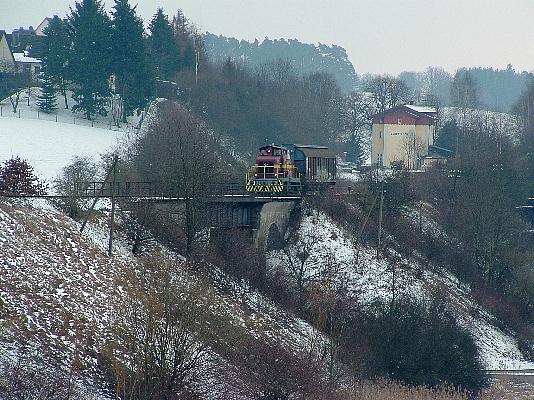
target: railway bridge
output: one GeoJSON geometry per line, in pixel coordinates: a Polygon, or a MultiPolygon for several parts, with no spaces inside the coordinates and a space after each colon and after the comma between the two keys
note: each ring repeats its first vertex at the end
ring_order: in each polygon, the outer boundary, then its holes
{"type": "Polygon", "coordinates": [[[198,222],[202,227],[212,229],[214,234],[233,229],[245,229],[249,230],[257,247],[265,249],[280,241],[284,236],[288,226],[292,212],[300,203],[304,195],[300,187],[294,188],[289,192],[262,192],[246,191],[245,185],[236,183],[210,185],[197,191],[194,197],[187,197],[171,191],[162,189],[160,185],[149,182],[114,182],[90,182],[76,187],[75,192],[79,197],[98,198],[127,199],[136,201],[140,204],[151,203],[158,209],[170,215],[179,224],[184,222],[187,201],[194,202],[199,215],[198,222]]]}

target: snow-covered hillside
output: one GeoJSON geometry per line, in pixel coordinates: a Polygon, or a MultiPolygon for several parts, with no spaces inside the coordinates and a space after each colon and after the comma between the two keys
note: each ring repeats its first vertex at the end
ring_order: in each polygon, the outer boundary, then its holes
{"type": "MultiPolygon", "coordinates": [[[[113,258],[106,256],[105,219],[97,219],[90,223],[86,234],[79,234],[79,224],[42,202],[30,204],[0,201],[0,364],[10,358],[13,363],[21,348],[33,349],[32,364],[38,366],[41,362],[54,363],[63,371],[68,371],[83,349],[84,356],[77,362],[85,377],[100,375],[99,360],[102,353],[111,346],[119,346],[120,342],[115,336],[121,303],[133,304],[127,289],[133,275],[142,268],[141,260],[130,254],[125,240],[117,240],[113,258]]],[[[269,346],[281,346],[293,354],[308,354],[310,363],[321,350],[325,342],[321,335],[303,321],[282,310],[242,283],[232,280],[211,266],[211,279],[189,268],[183,258],[157,245],[151,251],[148,258],[171,265],[176,277],[176,289],[183,298],[191,296],[194,300],[191,328],[196,339],[206,347],[205,359],[194,384],[195,393],[204,393],[200,398],[241,399],[253,398],[256,389],[242,380],[252,379],[257,373],[246,373],[247,368],[254,368],[246,358],[242,340],[269,346]]],[[[108,398],[100,380],[96,379],[98,397],[108,398]]]]}
{"type": "MultiPolygon", "coordinates": [[[[340,228],[325,214],[314,209],[310,209],[305,213],[297,233],[300,240],[288,250],[271,252],[269,259],[271,268],[288,266],[288,257],[297,257],[297,251],[305,250],[309,255],[306,261],[307,275],[312,275],[328,261],[331,268],[335,268],[338,282],[345,285],[353,297],[362,305],[368,304],[377,299],[390,299],[393,271],[390,263],[386,258],[376,259],[376,249],[361,246],[359,250],[347,234],[340,228]]],[[[446,294],[461,324],[471,332],[479,348],[481,358],[487,369],[509,370],[518,369],[534,369],[534,363],[525,359],[520,352],[517,341],[513,337],[496,326],[495,318],[476,304],[470,295],[470,289],[461,283],[449,272],[440,268],[427,265],[421,265],[419,260],[401,258],[396,266],[395,277],[397,290],[413,296],[423,296],[438,292],[446,294]]],[[[423,220],[428,234],[440,234],[438,225],[428,217],[423,220]]],[[[418,218],[414,215],[414,227],[418,222],[418,218]]]]}

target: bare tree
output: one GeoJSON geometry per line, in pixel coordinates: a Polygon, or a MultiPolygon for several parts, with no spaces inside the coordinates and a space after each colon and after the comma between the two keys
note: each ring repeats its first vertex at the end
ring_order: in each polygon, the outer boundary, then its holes
{"type": "Polygon", "coordinates": [[[421,103],[438,107],[441,105],[448,104],[450,96],[450,89],[452,78],[450,74],[442,68],[438,67],[428,67],[423,74],[422,78],[421,97],[421,103]]]}
{"type": "Polygon", "coordinates": [[[212,132],[207,128],[203,122],[185,109],[175,103],[168,101],[160,104],[158,113],[148,128],[147,132],[137,141],[136,148],[135,163],[142,176],[149,181],[158,183],[160,188],[166,193],[183,198],[185,203],[185,217],[186,255],[191,255],[196,236],[202,225],[202,210],[210,184],[217,181],[229,169],[223,167],[220,147],[212,132]]]}
{"type": "Polygon", "coordinates": [[[406,167],[411,170],[419,169],[421,166],[421,162],[422,158],[426,155],[426,144],[422,138],[417,136],[415,130],[407,134],[404,138],[402,143],[402,147],[403,157],[406,162],[406,167]]]}
{"type": "Polygon", "coordinates": [[[19,105],[20,99],[21,94],[31,85],[31,77],[29,73],[14,73],[8,75],[7,82],[7,90],[9,93],[9,98],[12,108],[13,113],[16,113],[19,105]]]}
{"type": "Polygon", "coordinates": [[[59,206],[67,212],[71,218],[76,219],[80,217],[83,211],[82,194],[89,184],[89,182],[94,181],[98,175],[98,168],[96,164],[91,161],[88,157],[75,157],[70,164],[64,167],[59,175],[54,182],[54,188],[56,192],[66,197],[57,201],[59,206]]]}
{"type": "Polygon", "coordinates": [[[205,346],[196,340],[191,330],[194,320],[199,318],[198,310],[194,311],[196,302],[193,293],[182,293],[178,290],[175,272],[176,266],[167,260],[159,259],[150,259],[143,263],[145,270],[140,273],[133,271],[126,278],[129,283],[127,295],[119,305],[115,325],[115,339],[105,352],[109,358],[110,371],[115,381],[116,395],[122,400],[146,400],[175,399],[188,392],[188,388],[197,378],[197,374],[207,355],[205,346]]]}
{"type": "Polygon", "coordinates": [[[314,283],[323,282],[329,279],[339,271],[339,267],[333,254],[325,254],[320,251],[321,236],[315,229],[307,229],[294,233],[287,246],[281,250],[280,257],[280,261],[295,289],[297,296],[297,305],[301,311],[305,309],[308,291],[314,283]]]}
{"type": "Polygon", "coordinates": [[[376,109],[372,97],[365,93],[359,92],[352,92],[347,98],[347,106],[348,112],[346,120],[346,129],[350,135],[350,143],[353,154],[349,154],[349,158],[361,166],[363,162],[364,155],[367,148],[370,136],[373,116],[376,112],[376,109]]]}
{"type": "Polygon", "coordinates": [[[371,93],[374,100],[376,111],[379,113],[396,106],[399,105],[408,100],[409,91],[405,83],[397,78],[387,75],[380,75],[371,79],[365,86],[365,90],[371,93]]]}

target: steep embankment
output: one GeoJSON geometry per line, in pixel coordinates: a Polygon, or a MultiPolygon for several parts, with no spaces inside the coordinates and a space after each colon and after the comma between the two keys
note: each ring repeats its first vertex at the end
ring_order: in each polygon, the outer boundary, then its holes
{"type": "MultiPolygon", "coordinates": [[[[270,252],[269,263],[272,269],[282,268],[288,271],[292,263],[299,263],[304,253],[307,257],[304,262],[305,278],[324,275],[323,270],[326,264],[330,270],[335,270],[337,284],[346,287],[349,295],[361,305],[369,304],[378,299],[390,299],[392,295],[392,285],[395,278],[395,288],[397,295],[402,293],[418,297],[431,297],[433,293],[440,293],[446,297],[462,326],[468,329],[475,339],[484,365],[489,369],[525,369],[534,368],[534,363],[525,359],[519,349],[517,341],[511,334],[500,329],[495,318],[477,304],[472,297],[468,286],[464,285],[450,272],[423,260],[415,254],[410,258],[403,257],[391,250],[395,263],[391,257],[376,258],[376,249],[364,246],[357,246],[354,240],[330,218],[324,213],[312,208],[307,208],[296,232],[298,240],[283,251],[270,252]]],[[[425,213],[422,222],[428,235],[433,235],[442,240],[447,240],[430,213],[425,213]]],[[[411,219],[415,230],[420,222],[418,213],[408,211],[405,218],[411,219]]]]}
{"type": "MultiPolygon", "coordinates": [[[[1,328],[0,355],[5,380],[0,379],[0,389],[7,383],[8,365],[20,363],[30,371],[40,370],[42,374],[54,374],[59,377],[73,375],[87,391],[90,387],[95,398],[108,398],[103,382],[106,371],[102,362],[109,348],[120,349],[125,337],[118,334],[125,306],[136,304],[140,300],[132,296],[133,282],[147,264],[131,255],[124,240],[117,241],[112,259],[106,256],[105,219],[97,218],[83,235],[79,233],[79,224],[41,202],[37,206],[0,201],[0,282],[1,328]],[[30,361],[20,355],[29,352],[30,361]],[[94,384],[86,382],[91,377],[94,384]]],[[[202,361],[195,372],[195,379],[190,389],[203,398],[254,398],[274,371],[264,363],[273,355],[292,354],[290,358],[280,357],[287,369],[300,354],[307,354],[306,363],[316,363],[319,370],[321,363],[313,356],[325,345],[322,336],[304,322],[285,312],[243,284],[231,280],[210,265],[210,274],[189,267],[182,258],[156,245],[144,260],[172,267],[173,293],[181,293],[180,298],[190,299],[187,329],[204,350],[202,361]]],[[[50,385],[58,383],[51,378],[50,385]]]]}

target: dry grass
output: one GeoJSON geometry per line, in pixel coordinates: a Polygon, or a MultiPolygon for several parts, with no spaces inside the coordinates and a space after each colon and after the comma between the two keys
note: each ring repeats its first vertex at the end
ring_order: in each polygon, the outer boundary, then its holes
{"type": "Polygon", "coordinates": [[[353,390],[348,398],[351,400],[392,400],[390,399],[400,400],[467,400],[468,396],[465,394],[452,389],[431,389],[423,387],[406,387],[399,384],[386,381],[380,381],[375,383],[365,382],[353,390]]]}
{"type": "MultiPolygon", "coordinates": [[[[354,400],[463,400],[471,399],[467,394],[451,389],[431,389],[423,387],[418,387],[414,388],[391,382],[385,381],[374,382],[365,382],[354,389],[346,396],[342,396],[343,399],[354,400]]],[[[534,399],[534,377],[517,377],[499,376],[491,379],[491,387],[481,393],[475,399],[482,400],[526,400],[534,399]]]]}
{"type": "Polygon", "coordinates": [[[491,379],[492,383],[491,388],[486,391],[480,396],[480,400],[527,400],[534,399],[534,377],[530,376],[503,376],[496,376],[491,379]]]}

